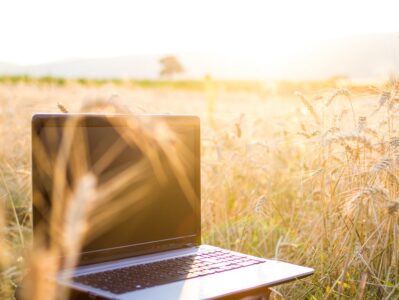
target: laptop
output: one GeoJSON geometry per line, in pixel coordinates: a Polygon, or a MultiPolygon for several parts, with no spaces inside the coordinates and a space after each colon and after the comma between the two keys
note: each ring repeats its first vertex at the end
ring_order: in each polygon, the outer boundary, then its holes
{"type": "Polygon", "coordinates": [[[157,115],[143,115],[139,116],[88,114],[35,114],[32,119],[32,167],[34,244],[42,246],[50,244],[52,212],[57,207],[66,207],[62,201],[75,190],[78,183],[75,177],[89,172],[96,179],[98,202],[87,216],[89,227],[86,231],[75,268],[58,271],[56,282],[94,297],[114,299],[210,299],[233,296],[238,293],[264,287],[270,287],[314,274],[314,269],[284,262],[257,257],[201,243],[200,142],[200,120],[197,116],[157,115]],[[167,146],[157,145],[156,136],[166,139],[167,146]],[[63,189],[55,188],[57,179],[63,181],[63,189]],[[60,156],[64,161],[64,169],[60,168],[60,156]],[[125,172],[133,174],[127,177],[125,172]]]}

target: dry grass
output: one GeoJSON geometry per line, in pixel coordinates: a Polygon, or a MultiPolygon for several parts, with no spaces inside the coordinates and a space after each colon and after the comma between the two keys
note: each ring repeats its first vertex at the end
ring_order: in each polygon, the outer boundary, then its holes
{"type": "MultiPolygon", "coordinates": [[[[275,258],[314,267],[317,273],[308,279],[279,287],[273,297],[298,298],[339,298],[396,299],[399,295],[399,158],[398,131],[399,105],[397,99],[397,87],[394,83],[388,84],[375,93],[357,94],[345,89],[337,90],[327,89],[300,94],[284,97],[279,94],[260,94],[256,92],[231,92],[220,90],[208,83],[204,92],[166,89],[146,89],[109,85],[98,87],[74,85],[61,86],[25,84],[0,84],[0,200],[0,212],[8,218],[3,219],[0,260],[1,273],[0,298],[9,298],[25,269],[25,255],[30,245],[30,115],[37,111],[55,112],[61,110],[76,112],[85,104],[86,109],[95,110],[107,109],[109,100],[136,113],[184,113],[199,114],[202,119],[202,204],[204,242],[269,258],[275,258]]],[[[47,261],[46,267],[54,266],[50,257],[36,252],[35,261],[47,261]]],[[[82,184],[95,184],[89,180],[82,184]]],[[[74,241],[66,243],[70,248],[74,241]]]]}

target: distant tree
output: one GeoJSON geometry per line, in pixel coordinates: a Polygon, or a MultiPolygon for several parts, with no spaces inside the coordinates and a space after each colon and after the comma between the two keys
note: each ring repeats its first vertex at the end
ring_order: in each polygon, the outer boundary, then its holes
{"type": "Polygon", "coordinates": [[[159,62],[161,64],[160,77],[174,77],[172,76],[176,74],[183,73],[184,72],[184,68],[175,56],[165,56],[160,59],[159,62]]]}

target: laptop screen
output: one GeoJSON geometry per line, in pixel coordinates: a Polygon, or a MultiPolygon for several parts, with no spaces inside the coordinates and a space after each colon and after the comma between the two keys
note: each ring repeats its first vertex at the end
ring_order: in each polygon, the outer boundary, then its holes
{"type": "Polygon", "coordinates": [[[32,142],[33,216],[35,244],[40,237],[42,243],[49,243],[50,239],[59,239],[59,243],[65,242],[65,232],[75,227],[70,222],[77,222],[82,228],[68,234],[82,234],[80,264],[99,262],[170,249],[180,248],[184,245],[194,245],[200,242],[200,208],[199,123],[197,117],[185,116],[142,116],[133,118],[127,116],[67,115],[36,115],[33,120],[32,142]],[[59,229],[53,230],[54,223],[58,223],[59,229]],[[59,235],[56,230],[64,233],[59,235]]]}

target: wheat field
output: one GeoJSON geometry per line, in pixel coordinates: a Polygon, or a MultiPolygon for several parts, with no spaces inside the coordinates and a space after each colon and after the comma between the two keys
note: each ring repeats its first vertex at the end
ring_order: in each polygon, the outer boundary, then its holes
{"type": "MultiPolygon", "coordinates": [[[[273,289],[272,299],[398,299],[399,293],[399,98],[397,81],[392,80],[388,83],[365,87],[320,85],[312,86],[296,86],[297,92],[266,85],[261,88],[244,88],[230,89],[211,82],[200,83],[198,88],[181,88],[171,85],[145,87],[127,83],[104,82],[100,86],[73,81],[60,84],[52,82],[0,82],[0,299],[12,299],[14,294],[32,260],[31,245],[31,190],[30,123],[32,114],[39,112],[79,112],[83,106],[92,103],[115,104],[135,114],[150,113],[195,114],[201,117],[202,224],[203,242],[263,257],[282,260],[315,268],[315,274],[308,278],[273,289]]],[[[41,260],[51,266],[51,261],[36,255],[35,260],[41,260]]]]}

